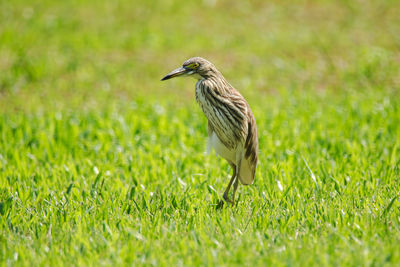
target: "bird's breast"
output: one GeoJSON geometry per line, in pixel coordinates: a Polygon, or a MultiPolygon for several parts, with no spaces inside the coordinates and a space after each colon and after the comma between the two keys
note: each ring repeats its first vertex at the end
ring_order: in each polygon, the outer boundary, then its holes
{"type": "Polygon", "coordinates": [[[247,133],[247,126],[245,114],[242,114],[246,111],[241,111],[239,107],[237,107],[233,99],[228,96],[219,95],[218,89],[212,88],[219,85],[217,83],[210,81],[202,80],[197,82],[196,87],[196,100],[199,104],[213,129],[221,142],[226,147],[230,149],[236,148],[239,143],[243,142],[247,133]]]}
{"type": "Polygon", "coordinates": [[[236,162],[236,149],[229,148],[225,146],[216,134],[214,131],[209,138],[209,142],[214,149],[217,154],[228,161],[234,163],[236,162]]]}

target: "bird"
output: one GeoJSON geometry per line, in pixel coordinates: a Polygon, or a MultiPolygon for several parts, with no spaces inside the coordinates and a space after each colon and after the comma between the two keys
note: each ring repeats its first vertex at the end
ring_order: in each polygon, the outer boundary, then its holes
{"type": "Polygon", "coordinates": [[[182,66],[172,71],[160,80],[162,81],[181,76],[187,76],[194,77],[197,81],[195,88],[195,97],[196,101],[200,106],[207,119],[208,145],[208,151],[213,147],[217,155],[227,160],[233,171],[232,176],[223,194],[223,199],[218,204],[219,208],[224,205],[224,201],[233,205],[235,202],[235,195],[240,181],[244,185],[249,185],[253,183],[255,176],[258,160],[258,135],[256,121],[251,109],[244,97],[233,87],[210,61],[200,57],[192,57],[184,62],[182,66]],[[233,189],[232,198],[229,198],[229,193],[233,184],[233,189]]]}

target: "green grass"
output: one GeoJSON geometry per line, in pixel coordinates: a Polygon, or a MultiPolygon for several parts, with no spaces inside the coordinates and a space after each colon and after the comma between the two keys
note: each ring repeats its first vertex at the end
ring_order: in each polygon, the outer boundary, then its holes
{"type": "Polygon", "coordinates": [[[227,1],[149,1],[145,3],[128,1],[20,1],[0,1],[0,265],[132,265],[183,266],[199,265],[294,266],[397,266],[400,262],[400,37],[399,1],[254,1],[250,4],[227,1]],[[188,58],[197,55],[210,59],[247,99],[254,112],[259,128],[260,158],[254,185],[239,188],[239,202],[233,207],[215,210],[231,174],[228,164],[214,154],[206,155],[206,119],[194,100],[194,79],[182,79],[160,82],[160,78],[188,58]]]}

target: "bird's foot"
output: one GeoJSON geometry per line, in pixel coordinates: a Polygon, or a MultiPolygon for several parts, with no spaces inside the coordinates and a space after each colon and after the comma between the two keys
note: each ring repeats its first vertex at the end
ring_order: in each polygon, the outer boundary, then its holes
{"type": "Polygon", "coordinates": [[[216,207],[216,209],[222,209],[224,205],[225,201],[224,203],[224,200],[220,200],[216,207]]]}
{"type": "Polygon", "coordinates": [[[217,206],[218,209],[222,208],[224,206],[225,202],[232,204],[233,207],[234,203],[234,200],[229,199],[228,195],[223,195],[223,200],[220,200],[220,201],[217,206]]]}

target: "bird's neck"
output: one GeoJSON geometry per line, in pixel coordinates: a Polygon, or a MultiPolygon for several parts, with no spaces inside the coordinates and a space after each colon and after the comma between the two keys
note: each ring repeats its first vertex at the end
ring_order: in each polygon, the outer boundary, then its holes
{"type": "Polygon", "coordinates": [[[198,80],[201,82],[203,81],[213,85],[212,88],[213,89],[217,91],[221,94],[229,93],[227,89],[232,87],[227,81],[221,73],[217,70],[207,74],[206,76],[202,76],[202,79],[198,80]]]}
{"type": "Polygon", "coordinates": [[[189,76],[199,81],[204,79],[204,77],[197,73],[195,73],[189,76]]]}

